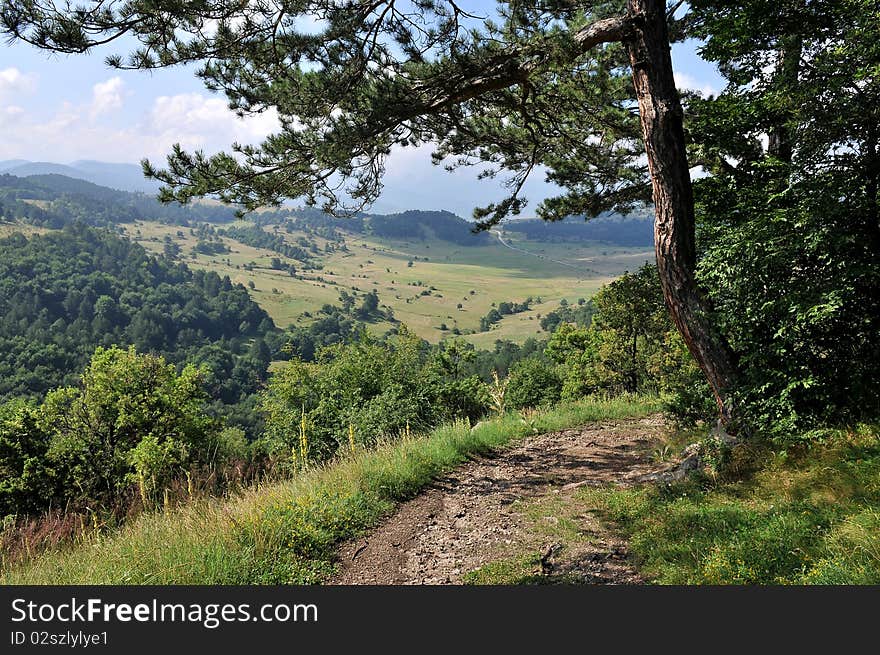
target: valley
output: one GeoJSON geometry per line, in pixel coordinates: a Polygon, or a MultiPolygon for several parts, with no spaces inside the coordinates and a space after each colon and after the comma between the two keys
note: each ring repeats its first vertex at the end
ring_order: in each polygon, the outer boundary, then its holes
{"type": "MultiPolygon", "coordinates": [[[[313,258],[321,268],[310,268],[269,249],[251,247],[224,235],[218,238],[230,251],[218,254],[193,253],[199,239],[186,228],[150,221],[138,221],[120,226],[127,236],[153,253],[162,254],[167,239],[179,245],[188,266],[214,271],[250,288],[251,296],[267,311],[279,327],[306,323],[324,304],[337,304],[341,290],[358,297],[376,290],[381,304],[391,309],[395,317],[422,338],[435,343],[456,332],[477,347],[488,348],[498,339],[521,342],[530,337],[548,336],[540,326],[540,317],[557,308],[561,299],[572,303],[589,298],[602,286],[624,272],[635,270],[653,256],[651,248],[619,246],[597,242],[567,243],[537,242],[506,234],[505,241],[514,244],[518,250],[505,247],[494,239],[485,245],[465,246],[435,238],[428,240],[391,239],[338,230],[343,246],[337,244],[333,252],[327,253],[328,239],[298,230],[288,232],[270,224],[265,230],[281,236],[287,243],[296,244],[298,239],[309,239],[320,253],[313,258]],[[527,311],[507,316],[484,332],[480,332],[480,319],[501,301],[521,302],[530,297],[535,300],[527,311]],[[271,266],[273,257],[297,266],[296,277],[271,266]]],[[[380,323],[370,326],[377,334],[386,331],[391,324],[380,323]]],[[[220,230],[231,224],[206,224],[220,230]]],[[[243,221],[232,225],[249,225],[243,221]]]]}

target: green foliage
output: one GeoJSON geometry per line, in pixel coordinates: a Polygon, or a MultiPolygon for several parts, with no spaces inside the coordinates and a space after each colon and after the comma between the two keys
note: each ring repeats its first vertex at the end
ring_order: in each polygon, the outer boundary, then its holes
{"type": "Polygon", "coordinates": [[[345,291],[340,292],[341,306],[326,304],[322,307],[314,321],[306,325],[295,325],[290,327],[285,334],[287,341],[282,350],[286,356],[292,356],[307,361],[313,361],[320,350],[324,347],[357,339],[365,325],[385,321],[396,323],[393,312],[390,308],[380,309],[378,294],[375,290],[364,295],[360,307],[355,307],[356,298],[345,291]]]}
{"type": "Polygon", "coordinates": [[[204,404],[206,397],[199,372],[191,365],[179,373],[161,358],[115,348],[99,348],[83,375],[80,388],[60,388],[49,393],[39,411],[40,427],[51,436],[46,457],[55,467],[62,498],[78,504],[93,503],[108,505],[133,483],[141,485],[141,493],[149,497],[167,486],[173,477],[181,477],[191,465],[205,462],[209,452],[209,435],[219,429],[217,422],[206,414],[204,404]]]}
{"type": "Polygon", "coordinates": [[[505,232],[518,233],[525,238],[545,243],[550,242],[595,241],[626,247],[652,247],[654,243],[652,211],[642,211],[631,217],[625,217],[618,215],[604,215],[585,221],[573,216],[562,222],[550,222],[534,219],[524,219],[507,222],[504,226],[505,232]]]}
{"type": "Polygon", "coordinates": [[[499,302],[497,308],[493,308],[484,316],[480,320],[480,331],[484,332],[490,330],[492,325],[500,321],[506,316],[529,311],[533,300],[530,296],[521,303],[510,301],[499,302]]]}
{"type": "Polygon", "coordinates": [[[295,358],[273,375],[263,396],[262,408],[266,416],[266,433],[261,446],[267,453],[282,459],[292,450],[300,419],[300,412],[304,411],[308,425],[311,458],[320,461],[329,457],[342,447],[348,449],[348,429],[352,425],[360,445],[369,446],[384,438],[394,438],[408,431],[424,431],[448,419],[459,417],[475,418],[485,412],[486,402],[483,384],[473,377],[461,377],[460,345],[447,345],[432,362],[422,341],[401,327],[396,335],[385,341],[379,341],[363,333],[351,343],[333,345],[320,350],[313,364],[295,358]]]}
{"type": "MultiPolygon", "coordinates": [[[[287,481],[252,488],[240,496],[200,501],[169,512],[146,514],[111,535],[91,538],[76,547],[44,554],[40,558],[3,572],[0,581],[6,584],[27,583],[223,584],[277,584],[321,582],[333,572],[337,544],[357,536],[376,524],[401,501],[411,497],[441,474],[477,455],[485,454],[534,432],[515,415],[508,415],[487,421],[474,429],[464,421],[439,427],[426,436],[382,444],[375,450],[360,450],[325,467],[317,467],[287,481]]],[[[642,416],[659,409],[656,399],[629,397],[605,401],[589,400],[560,406],[536,415],[533,425],[540,432],[562,429],[590,421],[642,416]]]]}
{"type": "Polygon", "coordinates": [[[691,3],[698,37],[706,39],[703,54],[717,63],[730,84],[716,99],[690,101],[689,112],[695,157],[711,174],[696,182],[701,256],[697,275],[715,304],[717,322],[738,354],[742,373],[739,394],[753,424],[783,437],[818,424],[848,422],[877,415],[880,379],[876,374],[880,353],[880,145],[880,79],[877,74],[880,15],[876,3],[861,1],[819,4],[754,0],[733,6],[701,1],[691,3]],[[771,136],[767,148],[760,141],[762,132],[771,136]]]}
{"type": "Polygon", "coordinates": [[[680,334],[674,330],[670,330],[664,335],[662,344],[649,364],[650,373],[656,378],[659,391],[664,399],[664,408],[667,415],[681,427],[691,427],[702,421],[707,421],[717,417],[717,405],[704,375],[691,356],[680,334]]]}
{"type": "Polygon", "coordinates": [[[443,341],[433,352],[432,361],[428,364],[433,370],[433,375],[439,380],[437,400],[448,418],[465,418],[471,421],[475,421],[487,413],[491,401],[486,383],[477,375],[471,373],[477,353],[473,345],[461,339],[454,338],[443,341]]]}
{"type": "Polygon", "coordinates": [[[496,340],[492,350],[475,350],[473,357],[465,366],[465,372],[476,375],[483,381],[491,382],[493,371],[504,377],[508,375],[511,368],[515,363],[530,356],[543,353],[546,342],[530,337],[521,344],[506,340],[496,340]]]}
{"type": "Polygon", "coordinates": [[[20,400],[0,404],[0,516],[41,510],[45,507],[46,501],[54,495],[55,483],[55,473],[45,456],[49,445],[49,434],[39,426],[39,409],[30,404],[20,400]]]}
{"type": "Polygon", "coordinates": [[[491,242],[491,237],[486,234],[474,234],[470,223],[448,211],[426,211],[410,210],[398,214],[372,215],[365,220],[365,232],[382,238],[415,240],[419,241],[437,239],[450,242],[464,247],[484,246],[491,242]]]}
{"type": "Polygon", "coordinates": [[[268,314],[251,300],[245,288],[213,273],[197,271],[148,255],[142,247],[108,233],[81,226],[70,226],[59,232],[27,238],[17,234],[0,241],[0,398],[25,395],[40,396],[52,388],[73,384],[98,346],[133,345],[141,352],[157,353],[180,367],[189,361],[208,369],[206,380],[222,414],[254,392],[265,378],[268,361],[249,356],[250,339],[258,338],[277,346],[278,335],[268,314]]]}
{"type": "Polygon", "coordinates": [[[691,423],[714,415],[714,403],[704,378],[672,324],[664,305],[656,270],[653,265],[645,265],[634,273],[627,273],[601,289],[592,300],[576,309],[565,306],[560,307],[559,316],[580,316],[585,309],[589,318],[585,325],[561,321],[547,344],[545,351],[547,357],[558,365],[556,374],[561,381],[561,397],[571,399],[597,392],[609,393],[661,391],[667,399],[667,409],[681,423],[691,423]]]}
{"type": "Polygon", "coordinates": [[[552,333],[563,323],[572,323],[578,326],[584,327],[588,327],[592,324],[592,319],[596,311],[593,301],[589,300],[575,306],[561,303],[559,307],[543,316],[540,320],[541,329],[552,333]]]}
{"type": "Polygon", "coordinates": [[[513,408],[532,408],[552,405],[560,399],[562,388],[562,383],[559,377],[555,366],[544,357],[532,356],[516,363],[511,370],[508,380],[506,399],[509,406],[513,408]]]}
{"type": "Polygon", "coordinates": [[[159,502],[165,489],[201,466],[215,471],[227,463],[248,456],[248,447],[242,430],[235,428],[220,429],[220,423],[206,412],[207,397],[201,372],[189,364],[181,372],[158,356],[137,354],[134,349],[97,348],[77,387],[60,388],[50,392],[40,406],[15,399],[0,405],[0,514],[34,514],[53,507],[100,512],[125,511],[135,488],[144,504],[159,502]]]}
{"type": "Polygon", "coordinates": [[[867,425],[860,430],[839,433],[822,446],[783,458],[766,453],[759,454],[757,471],[743,479],[723,480],[715,485],[693,482],[663,488],[584,490],[580,492],[584,502],[596,505],[626,533],[644,571],[661,584],[877,584],[880,579],[880,553],[876,531],[880,491],[876,482],[880,469],[880,433],[867,425]]]}
{"type": "MultiPolygon", "coordinates": [[[[311,259],[308,252],[301,247],[288,243],[281,235],[268,233],[259,226],[239,227],[235,226],[224,229],[223,234],[241,243],[257,248],[270,250],[290,259],[296,260],[306,265],[311,265],[311,259]]],[[[279,260],[279,266],[273,266],[279,269],[281,264],[279,260]]]]}
{"type": "Polygon", "coordinates": [[[116,190],[60,175],[34,175],[23,178],[0,173],[0,199],[3,209],[0,215],[8,221],[18,220],[31,224],[56,229],[78,222],[93,226],[108,227],[143,219],[156,220],[173,224],[186,225],[193,221],[208,221],[227,222],[236,218],[231,208],[200,203],[184,206],[159,204],[155,198],[147,195],[116,190]]]}
{"type": "Polygon", "coordinates": [[[199,239],[195,246],[193,246],[192,251],[195,254],[211,255],[224,254],[229,252],[229,248],[220,240],[209,240],[199,239]]]}
{"type": "Polygon", "coordinates": [[[278,132],[257,146],[232,146],[234,152],[209,155],[174,148],[164,172],[145,161],[145,172],[169,184],[161,198],[180,201],[215,193],[220,200],[252,210],[300,197],[309,205],[357,212],[379,196],[386,155],[394,147],[437,143],[434,159],[456,165],[483,164],[481,176],[494,176],[500,168],[511,172],[508,197],[475,211],[475,217],[493,222],[526,206],[518,192],[535,167],[546,167],[549,180],[564,190],[564,195],[542,203],[541,216],[596,215],[607,209],[628,209],[647,200],[647,175],[637,115],[630,110],[634,93],[623,46],[623,13],[621,3],[548,4],[501,3],[499,21],[480,20],[447,0],[421,0],[413,10],[384,1],[367,11],[359,4],[320,0],[308,5],[284,6],[242,4],[225,8],[216,3],[171,3],[158,11],[154,3],[141,0],[89,12],[20,0],[0,14],[0,28],[5,34],[51,50],[82,53],[98,42],[126,33],[135,45],[133,53],[108,58],[111,65],[146,69],[203,61],[198,75],[211,90],[224,92],[233,109],[246,114],[274,108],[284,117],[278,132]],[[618,14],[618,30],[597,47],[585,47],[579,36],[589,23],[618,14]],[[298,17],[322,16],[315,31],[302,31],[298,17]],[[202,27],[212,19],[220,22],[209,37],[202,27]]]}

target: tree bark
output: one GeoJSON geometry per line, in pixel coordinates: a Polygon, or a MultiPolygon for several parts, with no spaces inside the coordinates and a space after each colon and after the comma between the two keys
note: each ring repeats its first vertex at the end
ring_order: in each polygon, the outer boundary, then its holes
{"type": "Polygon", "coordinates": [[[735,358],[727,342],[709,321],[709,305],[698,289],[694,275],[696,261],[694,200],[685,146],[682,109],[673,74],[664,2],[656,0],[629,0],[629,12],[633,26],[632,36],[625,42],[629,54],[651,178],[655,213],[654,231],[656,260],[663,296],[674,322],[711,387],[718,405],[720,420],[727,431],[734,431],[736,414],[731,395],[737,376],[735,358]]]}

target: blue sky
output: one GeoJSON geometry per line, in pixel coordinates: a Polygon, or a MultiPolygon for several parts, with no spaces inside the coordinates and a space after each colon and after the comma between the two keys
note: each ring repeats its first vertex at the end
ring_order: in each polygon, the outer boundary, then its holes
{"type": "MultiPolygon", "coordinates": [[[[152,72],[111,70],[104,64],[104,57],[120,50],[112,45],[85,55],[52,55],[19,43],[0,47],[0,158],[68,163],[81,159],[137,163],[143,156],[159,162],[174,143],[215,153],[234,141],[257,143],[275,128],[275,118],[271,114],[240,121],[226,107],[224,97],[208,92],[188,69],[179,68],[152,72]]],[[[430,164],[427,148],[395,152],[389,160],[383,196],[375,209],[390,212],[409,208],[450,210],[468,216],[474,205],[500,198],[501,192],[493,181],[476,182],[474,170],[460,170],[451,174],[430,164]]],[[[723,84],[715,68],[698,57],[693,42],[674,46],[673,61],[679,85],[710,92],[719,90],[723,84]]],[[[531,208],[550,191],[538,175],[525,189],[531,208]]]]}

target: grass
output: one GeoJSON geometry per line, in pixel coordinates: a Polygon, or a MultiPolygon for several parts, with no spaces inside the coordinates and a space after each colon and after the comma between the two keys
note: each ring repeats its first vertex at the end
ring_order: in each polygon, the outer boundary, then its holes
{"type": "Polygon", "coordinates": [[[542,577],[534,572],[540,567],[542,554],[536,551],[529,553],[496,560],[463,575],[462,580],[464,584],[473,585],[502,585],[537,584],[542,581],[542,577]]]}
{"type": "MultiPolygon", "coordinates": [[[[320,270],[305,270],[295,261],[301,277],[293,279],[285,272],[270,269],[269,262],[278,253],[250,247],[229,239],[223,239],[233,252],[220,255],[189,255],[197,240],[187,229],[142,220],[135,224],[123,226],[127,233],[152,252],[161,253],[166,235],[181,246],[187,265],[214,271],[243,284],[254,283],[253,297],[281,327],[303,322],[302,312],[314,312],[327,303],[337,304],[340,291],[365,293],[377,289],[381,303],[391,307],[396,317],[421,337],[436,343],[457,328],[464,333],[478,329],[480,320],[496,303],[525,300],[528,296],[543,298],[528,312],[506,317],[488,332],[462,335],[477,346],[491,348],[497,338],[521,342],[530,336],[546,335],[540,327],[540,317],[557,308],[562,297],[571,302],[592,296],[601,286],[628,270],[633,270],[651,255],[647,249],[611,247],[596,243],[556,244],[516,241],[517,247],[526,246],[541,258],[508,249],[495,242],[484,246],[466,247],[443,241],[418,241],[382,240],[363,235],[343,234],[348,251],[316,255],[324,268],[320,270]],[[249,272],[242,266],[253,261],[257,266],[249,272]],[[553,263],[554,258],[579,268],[553,263]],[[445,323],[449,331],[440,330],[445,323]]],[[[303,233],[280,233],[287,241],[294,241],[303,233]]],[[[327,242],[312,235],[321,250],[327,242]]],[[[384,332],[388,324],[376,328],[384,332]]]]}
{"type": "MultiPolygon", "coordinates": [[[[310,321],[303,312],[315,312],[327,303],[337,304],[340,291],[366,293],[376,289],[382,304],[391,307],[396,317],[421,337],[435,343],[447,337],[457,328],[465,339],[481,348],[492,348],[498,339],[521,343],[528,338],[549,336],[540,328],[540,317],[556,309],[563,298],[572,303],[593,296],[597,290],[627,270],[634,270],[652,255],[650,249],[613,246],[595,242],[573,243],[542,243],[506,235],[507,241],[532,255],[513,250],[494,242],[484,246],[466,247],[443,241],[417,241],[383,240],[368,236],[343,233],[348,252],[321,253],[314,258],[324,267],[320,270],[305,269],[300,262],[292,262],[300,272],[297,278],[269,266],[273,257],[286,258],[269,250],[250,247],[228,238],[222,239],[232,252],[214,255],[191,254],[198,240],[188,229],[148,220],[119,225],[128,236],[154,254],[162,254],[166,237],[181,247],[183,261],[191,267],[214,271],[246,286],[253,283],[252,297],[281,328],[310,321]],[[478,332],[480,319],[501,301],[521,302],[528,297],[543,299],[526,312],[505,317],[486,332],[478,332]],[[250,271],[243,267],[251,262],[256,266],[250,271]]],[[[0,223],[0,238],[18,230],[29,234],[49,231],[22,224],[0,223]]],[[[304,233],[280,231],[279,235],[292,243],[304,233]]],[[[314,235],[307,235],[322,251],[327,240],[314,235]]],[[[382,323],[370,327],[377,335],[386,331],[391,324],[382,323]]]]}
{"type": "Polygon", "coordinates": [[[864,425],[858,429],[843,431],[808,449],[795,452],[755,450],[739,454],[746,469],[730,480],[696,480],[663,488],[651,487],[624,490],[611,488],[578,490],[583,503],[600,509],[605,518],[615,523],[627,538],[643,572],[659,584],[880,584],[880,427],[864,425]]]}
{"type": "Polygon", "coordinates": [[[50,231],[46,228],[39,227],[24,223],[15,222],[11,222],[0,220],[0,238],[5,238],[10,236],[15,233],[21,233],[27,236],[34,234],[43,234],[50,231]]]}
{"type": "Polygon", "coordinates": [[[560,406],[534,415],[526,422],[513,413],[483,423],[473,429],[464,423],[442,426],[428,435],[383,444],[374,450],[360,452],[306,472],[292,480],[253,488],[234,498],[203,500],[177,509],[142,516],[120,530],[102,536],[90,537],[67,549],[47,553],[32,561],[1,573],[0,584],[266,584],[319,583],[333,573],[338,545],[343,541],[365,533],[404,500],[413,497],[436,476],[472,458],[507,445],[531,433],[551,431],[599,420],[610,420],[646,415],[659,410],[659,402],[653,398],[636,397],[607,400],[589,400],[560,406]]]}

